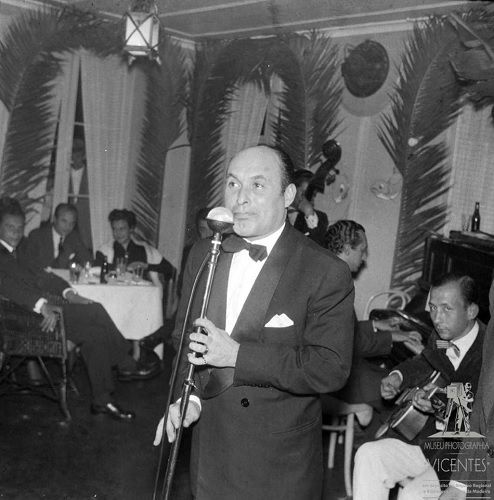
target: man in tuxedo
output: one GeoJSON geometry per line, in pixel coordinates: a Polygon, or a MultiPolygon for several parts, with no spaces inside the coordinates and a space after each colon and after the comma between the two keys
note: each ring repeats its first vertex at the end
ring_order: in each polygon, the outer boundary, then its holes
{"type": "MultiPolygon", "coordinates": [[[[188,426],[197,421],[194,427],[191,463],[194,496],[201,500],[248,500],[275,498],[306,500],[320,498],[323,478],[320,393],[336,391],[344,384],[350,368],[353,334],[353,285],[347,265],[285,223],[287,207],[292,203],[296,189],[291,181],[292,167],[290,160],[282,151],[266,146],[256,146],[240,152],[232,159],[227,172],[225,191],[225,206],[233,212],[233,229],[236,234],[225,238],[219,257],[206,319],[195,319],[195,325],[202,327],[202,333],[191,333],[187,360],[197,366],[196,394],[189,403],[184,425],[188,426]]],[[[210,240],[200,240],[191,251],[184,276],[183,299],[179,308],[177,326],[181,327],[194,276],[210,245],[210,240]]],[[[169,441],[173,441],[179,422],[179,404],[171,404],[166,430],[169,441]]],[[[192,318],[197,318],[202,295],[200,291],[195,301],[192,318]]],[[[162,426],[161,421],[154,444],[161,440],[162,426]]]]}
{"type": "Polygon", "coordinates": [[[451,479],[448,486],[440,496],[440,500],[466,500],[468,486],[477,485],[477,492],[471,494],[477,499],[492,499],[492,490],[494,483],[494,350],[494,280],[489,291],[490,314],[491,318],[487,327],[484,341],[482,363],[478,387],[470,419],[471,431],[481,434],[484,438],[471,438],[476,443],[482,445],[469,447],[462,451],[462,460],[471,464],[477,464],[478,468],[474,467],[460,468],[452,474],[451,479]],[[485,488],[479,488],[479,481],[485,484],[485,488]]]}
{"type": "Polygon", "coordinates": [[[55,328],[61,306],[65,323],[67,339],[78,346],[85,362],[92,389],[92,398],[91,413],[96,414],[105,414],[119,421],[132,421],[135,416],[134,412],[122,409],[112,398],[113,386],[112,366],[118,367],[121,376],[127,379],[148,378],[154,374],[147,368],[136,363],[129,353],[129,344],[123,337],[103,307],[80,296],[65,281],[54,274],[43,271],[35,271],[19,263],[17,259],[16,249],[23,235],[25,216],[18,202],[11,198],[1,198],[0,203],[0,294],[22,307],[40,314],[41,327],[45,332],[55,328]]]}
{"type": "MultiPolygon", "coordinates": [[[[370,362],[368,358],[389,356],[394,342],[402,342],[412,351],[416,352],[423,347],[421,343],[421,335],[417,332],[404,332],[399,329],[400,321],[396,318],[377,320],[357,320],[355,314],[355,322],[354,355],[349,380],[338,396],[345,401],[351,403],[367,403],[374,404],[380,401],[380,382],[386,371],[378,365],[370,362]]],[[[353,277],[357,276],[366,263],[368,248],[368,244],[365,229],[362,225],[352,220],[340,220],[329,226],[326,236],[326,247],[334,253],[348,265],[353,277]]],[[[369,418],[359,421],[363,423],[369,423],[369,418]]]]}
{"type": "MultiPolygon", "coordinates": [[[[397,396],[402,388],[422,386],[425,379],[435,371],[439,371],[447,383],[470,383],[474,394],[476,393],[482,357],[482,349],[485,327],[476,320],[478,312],[478,292],[474,280],[468,276],[449,274],[439,279],[431,288],[429,302],[430,314],[435,330],[421,354],[398,365],[381,383],[382,398],[390,400],[397,396]]],[[[397,484],[401,484],[400,500],[418,500],[437,497],[440,493],[438,474],[449,470],[443,461],[439,460],[441,470],[432,468],[430,460],[435,463],[434,458],[444,458],[444,451],[439,450],[431,455],[427,447],[421,448],[426,438],[437,433],[444,425],[440,418],[436,418],[432,404],[426,393],[427,385],[422,389],[416,390],[413,399],[413,406],[426,417],[424,427],[411,442],[392,429],[387,433],[389,437],[362,445],[356,452],[354,474],[354,500],[387,500],[391,489],[397,484]]],[[[454,459],[451,463],[451,470],[455,467],[454,459]]]]}
{"type": "Polygon", "coordinates": [[[295,228],[320,245],[324,245],[324,239],[328,223],[328,216],[323,212],[315,209],[313,200],[307,199],[306,195],[309,184],[314,175],[310,170],[300,169],[295,171],[293,178],[293,182],[296,187],[296,194],[292,203],[288,210],[288,220],[295,228]]]}
{"type": "Polygon", "coordinates": [[[21,242],[18,249],[19,260],[22,264],[28,266],[35,271],[40,271],[48,267],[68,269],[72,260],[84,265],[86,261],[92,261],[91,254],[82,241],[79,233],[75,228],[77,223],[78,213],[75,206],[67,203],[61,203],[55,208],[53,223],[44,225],[32,231],[26,239],[21,242]]]}

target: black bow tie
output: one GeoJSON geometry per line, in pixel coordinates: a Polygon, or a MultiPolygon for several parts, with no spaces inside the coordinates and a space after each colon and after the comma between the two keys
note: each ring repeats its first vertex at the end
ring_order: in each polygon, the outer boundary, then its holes
{"type": "Polygon", "coordinates": [[[264,260],[267,256],[267,250],[264,245],[252,244],[248,242],[242,238],[234,234],[232,234],[223,240],[222,247],[225,252],[234,253],[239,252],[245,249],[249,251],[249,256],[255,261],[260,261],[264,260]]]}
{"type": "Polygon", "coordinates": [[[456,357],[460,357],[460,350],[458,346],[452,342],[447,340],[436,340],[436,347],[439,349],[445,349],[452,348],[454,353],[455,353],[456,357]]]}

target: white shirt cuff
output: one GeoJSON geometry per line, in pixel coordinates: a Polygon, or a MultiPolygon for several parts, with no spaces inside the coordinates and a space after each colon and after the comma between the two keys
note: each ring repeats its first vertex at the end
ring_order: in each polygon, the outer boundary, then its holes
{"type": "Polygon", "coordinates": [[[388,376],[392,375],[393,374],[397,374],[400,378],[400,385],[403,381],[403,377],[402,373],[398,370],[394,370],[390,372],[388,376]]]}
{"type": "Polygon", "coordinates": [[[47,303],[47,299],[43,298],[40,298],[36,303],[33,309],[33,310],[35,313],[40,314],[41,312],[42,307],[47,303]]]}
{"type": "MultiPolygon", "coordinates": [[[[192,401],[198,404],[200,410],[202,411],[202,405],[199,397],[194,395],[190,395],[189,398],[189,402],[192,401]]],[[[181,402],[181,398],[179,398],[176,402],[176,403],[180,404],[181,402]]]]}
{"type": "Polygon", "coordinates": [[[453,480],[452,479],[449,483],[449,486],[453,487],[461,491],[466,494],[467,492],[467,485],[466,485],[463,483],[453,480]]]}
{"type": "Polygon", "coordinates": [[[73,288],[69,287],[65,289],[64,289],[62,293],[63,298],[66,299],[69,292],[71,292],[76,295],[77,295],[77,293],[73,288]]]}

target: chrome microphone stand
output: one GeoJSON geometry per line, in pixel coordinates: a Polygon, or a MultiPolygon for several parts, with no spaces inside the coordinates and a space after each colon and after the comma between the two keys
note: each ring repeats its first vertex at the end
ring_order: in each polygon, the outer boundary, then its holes
{"type": "MultiPolygon", "coordinates": [[[[207,310],[222,239],[222,234],[232,229],[233,221],[233,217],[230,211],[222,207],[219,207],[212,210],[208,215],[207,219],[209,227],[213,230],[214,234],[211,243],[207,265],[206,283],[201,305],[200,314],[200,318],[204,318],[207,310]],[[226,220],[216,220],[221,218],[226,220]]],[[[169,500],[170,498],[172,484],[180,446],[183,433],[183,425],[194,383],[195,364],[189,363],[187,374],[183,383],[180,399],[180,412],[179,425],[176,431],[175,439],[171,446],[168,458],[166,471],[160,498],[162,500],[169,500]]],[[[166,425],[169,409],[168,403],[164,419],[163,427],[162,446],[165,439],[166,429],[166,425]]],[[[201,327],[198,326],[193,329],[194,333],[201,333],[201,327]]],[[[180,362],[180,358],[177,354],[176,368],[180,362]]],[[[156,499],[156,488],[152,499],[156,499]]],[[[174,387],[170,386],[170,392],[173,393],[174,387]]],[[[192,297],[188,300],[192,301],[192,297]]]]}

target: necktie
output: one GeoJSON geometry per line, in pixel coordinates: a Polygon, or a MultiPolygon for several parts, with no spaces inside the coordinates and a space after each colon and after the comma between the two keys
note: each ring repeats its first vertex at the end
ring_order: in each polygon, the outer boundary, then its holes
{"type": "Polygon", "coordinates": [[[436,340],[436,347],[439,349],[451,349],[455,356],[458,358],[460,357],[460,350],[457,345],[450,341],[446,340],[436,340]]]}
{"type": "Polygon", "coordinates": [[[62,255],[61,254],[63,250],[63,243],[64,239],[63,236],[60,236],[60,238],[58,246],[58,255],[62,255]]]}
{"type": "Polygon", "coordinates": [[[234,234],[233,234],[224,239],[221,246],[225,252],[234,253],[239,252],[242,250],[247,249],[251,258],[255,261],[260,261],[264,260],[267,256],[267,250],[265,246],[256,244],[252,244],[248,242],[242,238],[234,234]]]}

